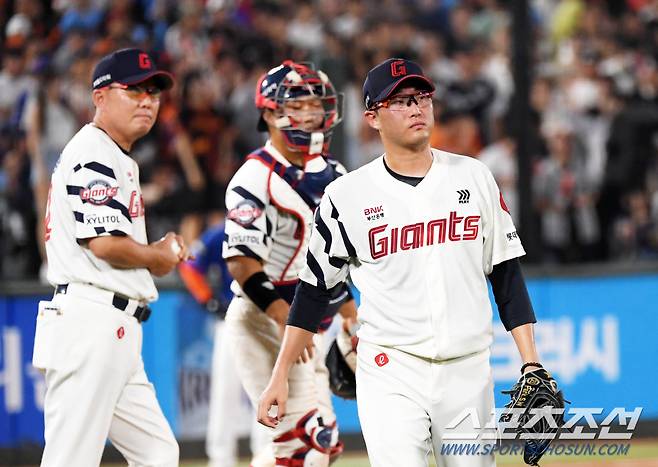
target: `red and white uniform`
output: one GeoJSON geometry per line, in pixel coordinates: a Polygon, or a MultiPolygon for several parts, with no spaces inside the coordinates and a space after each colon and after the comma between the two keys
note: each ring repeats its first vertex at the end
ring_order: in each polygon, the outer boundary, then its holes
{"type": "Polygon", "coordinates": [[[79,242],[92,237],[112,235],[128,235],[140,243],[147,244],[143,203],[139,183],[139,169],[137,163],[120,149],[106,133],[91,123],[82,128],[65,148],[53,174],[46,225],[46,249],[48,257],[48,281],[54,285],[76,282],[88,283],[138,300],[155,301],[158,296],[151,274],[147,269],[118,269],[93,255],[89,249],[81,246],[79,242]]]}
{"type": "Polygon", "coordinates": [[[151,275],[146,268],[119,269],[96,257],[85,245],[85,240],[106,235],[130,236],[139,243],[147,242],[138,166],[104,131],[89,123],[75,135],[65,148],[53,173],[46,217],[46,248],[48,259],[48,279],[54,286],[67,285],[65,293],[56,293],[53,300],[40,302],[34,346],[33,365],[45,372],[46,390],[44,414],[46,444],[41,466],[87,467],[99,464],[107,436],[132,465],[178,466],[178,445],[158,404],[154,391],[145,374],[141,355],[142,333],[141,325],[133,316],[135,310],[158,297],[151,275]],[[117,296],[125,301],[123,311],[113,305],[117,296]]]}
{"type": "MultiPolygon", "coordinates": [[[[488,356],[493,337],[491,308],[486,281],[494,265],[521,256],[525,253],[503,199],[489,170],[477,160],[432,149],[433,163],[425,176],[416,187],[400,181],[388,172],[382,157],[338,179],[327,187],[310,241],[307,265],[299,277],[307,283],[327,289],[345,280],[348,274],[361,293],[357,380],[357,399],[361,423],[371,462],[376,466],[425,465],[427,453],[433,442],[435,450],[440,449],[444,425],[467,406],[477,408],[486,421],[493,406],[493,387],[488,356]]],[[[492,465],[493,456],[457,456],[449,459],[457,465],[492,465]]]]}
{"type": "MultiPolygon", "coordinates": [[[[306,164],[305,170],[296,170],[269,142],[260,150],[249,156],[228,185],[226,199],[227,217],[225,229],[224,258],[243,256],[255,258],[262,262],[264,271],[284,299],[291,303],[300,270],[304,267],[314,212],[327,183],[346,172],[341,165],[332,160],[317,157],[306,164]]],[[[253,404],[257,406],[258,398],[268,383],[280,346],[280,339],[277,324],[252,302],[234,280],[232,287],[235,296],[227,310],[226,325],[240,379],[253,404]]],[[[299,433],[289,437],[297,423],[311,413],[308,420],[303,422],[308,431],[316,429],[318,415],[326,427],[336,422],[331,404],[327,372],[322,352],[317,352],[312,362],[295,365],[290,374],[290,395],[286,417],[272,432],[274,456],[278,459],[289,459],[295,456],[304,456],[304,450],[314,450],[302,441],[299,433]]],[[[317,348],[324,348],[321,342],[322,336],[317,334],[317,348]]],[[[307,456],[305,465],[319,465],[307,456]]],[[[337,440],[337,430],[334,430],[334,445],[337,440]]]]}

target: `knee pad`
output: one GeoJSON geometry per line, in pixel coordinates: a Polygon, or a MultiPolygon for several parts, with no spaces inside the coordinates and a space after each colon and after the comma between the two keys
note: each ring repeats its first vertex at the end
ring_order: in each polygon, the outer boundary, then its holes
{"type": "Polygon", "coordinates": [[[329,467],[329,456],[325,453],[318,451],[307,446],[304,446],[294,452],[291,457],[281,458],[276,458],[276,466],[295,467],[329,467]]]}
{"type": "Polygon", "coordinates": [[[326,467],[329,463],[330,456],[334,455],[335,457],[342,452],[342,444],[338,447],[338,434],[335,421],[330,425],[325,425],[322,419],[318,414],[318,410],[314,409],[302,417],[296,424],[294,428],[286,432],[274,439],[274,442],[285,442],[294,440],[298,440],[302,442],[303,446],[295,451],[291,457],[283,458],[277,458],[276,465],[294,467],[326,467]]]}
{"type": "Polygon", "coordinates": [[[332,446],[330,451],[329,454],[330,456],[329,461],[329,465],[332,465],[338,458],[342,453],[344,449],[344,444],[340,441],[338,441],[335,446],[332,446]]]}

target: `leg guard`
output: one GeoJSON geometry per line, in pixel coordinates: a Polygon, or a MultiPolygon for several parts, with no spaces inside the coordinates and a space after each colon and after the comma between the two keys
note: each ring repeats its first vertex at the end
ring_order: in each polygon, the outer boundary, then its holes
{"type": "Polygon", "coordinates": [[[334,463],[342,453],[344,449],[344,445],[343,442],[338,440],[338,433],[337,424],[335,420],[329,427],[330,427],[335,435],[335,442],[333,442],[331,448],[330,446],[329,455],[330,456],[329,463],[330,465],[334,463]]]}
{"type": "Polygon", "coordinates": [[[275,444],[297,440],[302,442],[303,446],[294,451],[291,457],[276,457],[276,466],[301,467],[324,467],[328,466],[331,454],[338,449],[342,450],[342,446],[338,448],[337,431],[335,428],[335,422],[328,426],[324,424],[322,417],[318,417],[318,410],[314,409],[309,412],[298,421],[294,428],[274,439],[275,444]]]}

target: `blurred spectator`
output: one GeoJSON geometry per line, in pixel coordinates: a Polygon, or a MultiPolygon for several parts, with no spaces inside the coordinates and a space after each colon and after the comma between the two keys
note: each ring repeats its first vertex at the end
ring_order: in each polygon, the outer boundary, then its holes
{"type": "Polygon", "coordinates": [[[519,177],[531,177],[550,257],[555,261],[652,257],[628,246],[633,219],[640,219],[642,201],[648,203],[649,219],[658,219],[658,182],[653,180],[658,164],[658,11],[656,1],[628,2],[569,0],[530,2],[532,19],[531,56],[530,118],[520,124],[527,135],[528,157],[537,174],[516,174],[515,141],[508,137],[506,117],[515,91],[511,73],[513,31],[508,0],[345,0],[116,0],[19,0],[3,8],[0,81],[0,147],[3,206],[34,206],[17,221],[2,224],[13,229],[0,248],[27,249],[15,225],[29,225],[42,215],[45,181],[66,132],[89,121],[93,108],[89,95],[90,65],[115,48],[136,45],[149,50],[179,78],[180,85],[161,107],[161,118],[151,135],[135,147],[134,157],[145,158],[143,174],[154,232],[178,223],[186,241],[191,241],[210,221],[222,215],[225,184],[243,157],[263,142],[255,128],[258,116],[251,104],[257,76],[285,58],[312,62],[330,72],[338,89],[344,93],[344,120],[332,141],[331,153],[353,170],[384,151],[374,133],[363,124],[362,84],[367,69],[393,55],[418,60],[437,83],[433,146],[482,159],[494,172],[514,216],[520,215],[515,185],[519,177]],[[52,75],[42,76],[43,57],[50,57],[52,75]]]}
{"type": "Polygon", "coordinates": [[[71,0],[63,11],[59,26],[60,31],[65,34],[72,29],[80,29],[92,34],[99,30],[104,17],[103,11],[99,6],[94,4],[91,0],[71,0]]]}
{"type": "Polygon", "coordinates": [[[549,156],[539,163],[534,178],[534,196],[536,206],[540,214],[542,238],[545,249],[545,259],[554,262],[572,262],[593,260],[595,253],[594,249],[599,239],[598,223],[594,207],[593,190],[588,180],[582,157],[574,137],[570,122],[557,118],[545,122],[543,130],[548,143],[549,156]]]}
{"type": "Polygon", "coordinates": [[[66,74],[63,74],[64,83],[62,87],[63,98],[69,103],[70,107],[81,126],[86,123],[92,120],[94,108],[89,90],[90,86],[90,79],[93,61],[89,55],[79,55],[74,60],[68,69],[66,74]]]}
{"type": "Polygon", "coordinates": [[[25,60],[24,53],[25,49],[21,46],[17,46],[5,49],[2,58],[2,68],[0,71],[0,90],[0,120],[4,125],[9,124],[17,125],[20,120],[20,115],[24,104],[28,96],[33,90],[35,85],[34,80],[25,72],[25,60]]]}
{"type": "Polygon", "coordinates": [[[348,0],[343,10],[338,15],[331,17],[324,16],[330,20],[331,30],[337,35],[343,39],[349,40],[356,36],[359,32],[363,30],[364,24],[364,20],[366,16],[366,2],[359,0],[348,0]]]}
{"type": "Polygon", "coordinates": [[[467,112],[441,108],[437,103],[436,109],[438,110],[433,131],[430,140],[431,146],[439,149],[458,154],[474,157],[482,150],[482,144],[477,123],[474,117],[467,112]]]}
{"type": "Polygon", "coordinates": [[[55,52],[53,60],[53,67],[58,73],[63,74],[67,72],[77,58],[86,55],[88,46],[87,41],[88,40],[84,30],[79,28],[71,28],[69,32],[65,37],[62,45],[55,52]]]}
{"type": "Polygon", "coordinates": [[[639,191],[628,194],[625,200],[625,214],[617,220],[614,226],[613,253],[614,257],[624,260],[658,259],[658,224],[651,214],[649,207],[649,200],[645,192],[639,191]]]}
{"type": "Polygon", "coordinates": [[[516,145],[514,139],[504,134],[501,138],[483,149],[478,156],[478,159],[490,169],[499,187],[511,215],[514,220],[515,225],[519,225],[520,221],[520,208],[518,200],[517,180],[518,178],[518,163],[516,153],[516,145]]]}
{"type": "Polygon", "coordinates": [[[287,31],[287,37],[290,44],[298,48],[311,51],[318,51],[323,45],[323,25],[319,20],[314,10],[313,6],[309,0],[298,0],[295,5],[296,14],[288,26],[287,31]]]}
{"type": "Polygon", "coordinates": [[[204,58],[208,45],[208,37],[203,31],[203,8],[200,3],[194,0],[183,0],[178,7],[180,16],[178,21],[169,28],[165,36],[165,47],[167,52],[173,60],[180,62],[180,69],[177,71],[186,71],[205,64],[204,58]]]}
{"type": "MultiPolygon", "coordinates": [[[[48,193],[50,184],[50,177],[63,149],[79,128],[79,124],[67,103],[62,97],[61,88],[62,82],[49,66],[45,64],[39,75],[39,81],[35,91],[28,101],[25,113],[26,146],[31,159],[31,174],[30,179],[33,190],[36,213],[36,218],[40,220],[44,219],[48,193]]],[[[45,261],[44,226],[43,222],[38,222],[36,233],[37,242],[42,260],[45,261]]]]}
{"type": "Polygon", "coordinates": [[[220,111],[213,105],[217,97],[213,95],[211,83],[206,76],[197,72],[193,72],[184,78],[183,87],[183,106],[180,112],[181,131],[185,133],[190,142],[192,151],[201,169],[204,180],[205,191],[201,195],[198,206],[188,206],[188,210],[200,212],[222,212],[224,208],[225,187],[236,168],[236,163],[233,159],[232,145],[235,132],[230,129],[229,117],[225,111],[220,111]]]}
{"type": "MultiPolygon", "coordinates": [[[[489,109],[495,98],[495,89],[492,83],[483,75],[482,68],[484,57],[483,45],[470,41],[465,41],[454,45],[453,59],[457,67],[457,75],[455,80],[439,86],[437,90],[436,96],[444,110],[443,118],[449,120],[457,120],[461,123],[471,119],[476,123],[477,137],[482,145],[489,141],[490,129],[487,118],[489,109]]],[[[469,155],[475,155],[472,151],[469,155]]]]}
{"type": "Polygon", "coordinates": [[[34,203],[29,181],[29,159],[26,154],[24,140],[20,134],[15,134],[8,139],[13,142],[12,148],[3,154],[0,176],[0,229],[2,240],[0,247],[1,269],[2,277],[10,279],[23,279],[37,276],[41,262],[39,258],[35,235],[36,217],[34,211],[34,203]]]}

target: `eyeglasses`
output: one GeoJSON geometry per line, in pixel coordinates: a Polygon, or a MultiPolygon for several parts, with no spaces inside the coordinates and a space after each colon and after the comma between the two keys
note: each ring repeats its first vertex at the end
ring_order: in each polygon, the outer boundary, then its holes
{"type": "Polygon", "coordinates": [[[143,98],[145,94],[152,98],[154,100],[159,100],[161,95],[161,89],[156,86],[130,85],[117,84],[108,86],[108,88],[113,89],[120,89],[125,91],[128,96],[134,99],[139,99],[143,98]]]}
{"type": "Polygon", "coordinates": [[[433,92],[419,92],[419,93],[404,95],[398,95],[384,101],[374,104],[370,110],[375,110],[379,108],[385,108],[391,111],[403,111],[410,107],[412,103],[416,104],[419,108],[427,108],[432,102],[433,92]]]}

